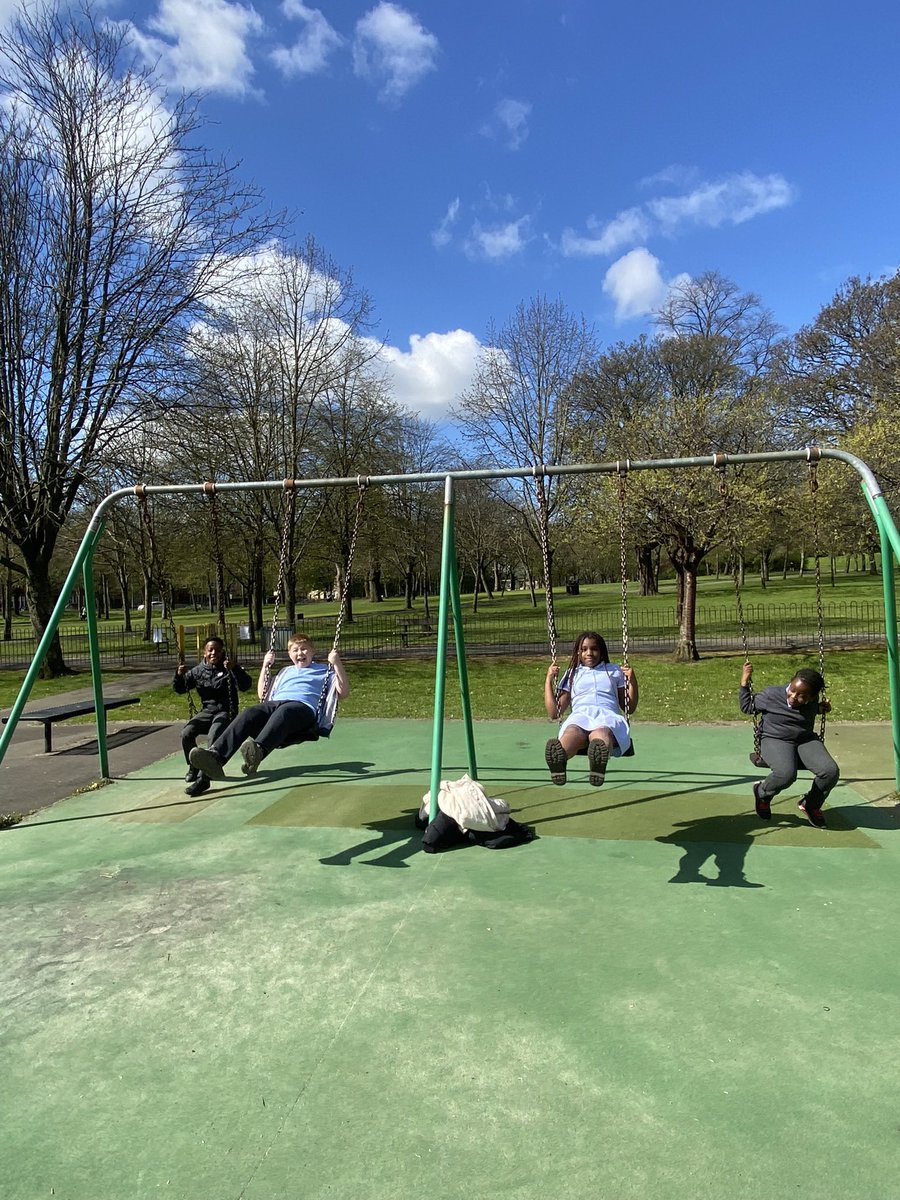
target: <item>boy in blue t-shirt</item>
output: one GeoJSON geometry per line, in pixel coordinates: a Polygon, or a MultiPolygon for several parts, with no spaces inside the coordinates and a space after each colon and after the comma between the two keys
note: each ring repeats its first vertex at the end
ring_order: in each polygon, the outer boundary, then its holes
{"type": "Polygon", "coordinates": [[[243,759],[242,772],[252,777],[265,756],[281,746],[308,738],[317,731],[319,709],[329,671],[333,674],[334,690],[338,699],[349,695],[350,687],[339,653],[335,648],[328,655],[328,664],[314,662],[314,649],[307,635],[295,634],[288,640],[287,651],[292,665],[284,667],[270,683],[270,670],[276,654],[272,649],[264,655],[257,686],[260,703],[244,710],[207,749],[196,747],[190,754],[190,763],[205,776],[207,791],[210,779],[225,779],[224,766],[239,748],[243,759]]]}

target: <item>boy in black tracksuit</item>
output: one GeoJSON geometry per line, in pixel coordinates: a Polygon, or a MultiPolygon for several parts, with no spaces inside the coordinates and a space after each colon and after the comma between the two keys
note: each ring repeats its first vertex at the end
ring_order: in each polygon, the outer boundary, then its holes
{"type": "Polygon", "coordinates": [[[177,667],[172,686],[177,694],[184,694],[195,688],[202,704],[201,710],[187,722],[182,731],[182,747],[189,768],[184,778],[189,786],[184,789],[188,795],[198,795],[210,789],[210,782],[206,775],[190,765],[189,753],[196,746],[198,735],[205,734],[209,745],[217,738],[237,715],[239,706],[238,691],[246,691],[252,684],[251,678],[243,668],[227,659],[224,643],[221,638],[211,637],[205,642],[203,660],[190,670],[183,662],[177,667]]]}
{"type": "Polygon", "coordinates": [[[740,709],[745,713],[762,715],[761,755],[770,772],[768,777],[753,787],[757,815],[764,820],[771,820],[771,799],[794,783],[800,766],[812,772],[815,778],[809,791],[798,803],[812,825],[823,828],[826,823],[821,810],[825,799],[839,780],[839,768],[814,730],[816,715],[831,710],[829,701],[821,696],[825,682],[818,671],[806,668],[797,672],[786,686],[771,686],[754,695],[751,690],[752,664],[744,663],[739,694],[740,709]]]}

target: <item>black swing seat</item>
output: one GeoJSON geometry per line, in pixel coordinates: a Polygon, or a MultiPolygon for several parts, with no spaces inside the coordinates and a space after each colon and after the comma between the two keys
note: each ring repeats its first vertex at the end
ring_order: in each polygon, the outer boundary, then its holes
{"type": "Polygon", "coordinates": [[[758,768],[768,768],[768,765],[761,755],[758,751],[751,751],[748,757],[751,763],[758,768]]]}
{"type": "MultiPolygon", "coordinates": [[[[630,742],[629,747],[620,757],[632,757],[635,753],[633,737],[630,742]]],[[[576,753],[579,755],[587,756],[587,746],[576,753]]]]}
{"type": "Polygon", "coordinates": [[[282,743],[281,748],[320,740],[320,738],[329,738],[332,730],[329,728],[316,727],[308,731],[282,743]]]}

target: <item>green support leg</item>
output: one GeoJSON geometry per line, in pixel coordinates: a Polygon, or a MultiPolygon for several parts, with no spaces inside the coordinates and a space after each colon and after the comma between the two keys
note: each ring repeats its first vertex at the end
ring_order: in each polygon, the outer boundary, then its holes
{"type": "MultiPolygon", "coordinates": [[[[100,776],[101,780],[109,780],[107,736],[107,716],[104,706],[96,608],[94,601],[93,568],[93,544],[91,550],[85,558],[83,566],[83,575],[85,598],[85,604],[92,678],[92,687],[96,719],[100,776]]],[[[102,533],[102,525],[97,533],[96,543],[102,533]]]]}
{"type": "Polygon", "coordinates": [[[453,479],[448,476],[445,481],[445,501],[442,546],[437,644],[431,773],[430,786],[429,820],[434,820],[437,814],[437,800],[440,789],[443,741],[445,683],[451,584],[451,572],[453,568],[453,479]]]}

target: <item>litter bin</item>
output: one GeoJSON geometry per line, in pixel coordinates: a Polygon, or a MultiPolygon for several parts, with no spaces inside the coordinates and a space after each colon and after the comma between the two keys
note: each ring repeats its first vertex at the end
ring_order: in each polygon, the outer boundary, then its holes
{"type": "Polygon", "coordinates": [[[570,577],[566,581],[566,594],[575,596],[579,595],[580,587],[579,579],[570,577]]]}

